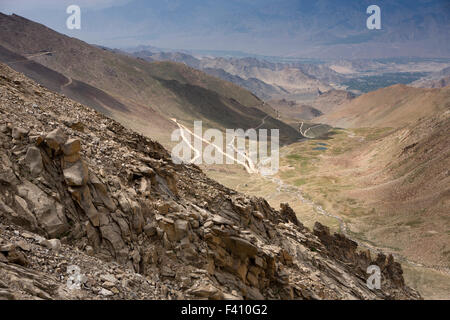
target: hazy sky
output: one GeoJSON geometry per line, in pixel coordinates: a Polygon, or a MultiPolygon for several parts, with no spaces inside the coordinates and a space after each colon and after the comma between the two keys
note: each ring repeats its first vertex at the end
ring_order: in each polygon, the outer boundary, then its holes
{"type": "Polygon", "coordinates": [[[55,30],[91,43],[118,48],[140,45],[151,45],[163,48],[186,49],[230,50],[273,55],[289,55],[301,51],[307,46],[313,47],[322,44],[369,42],[375,40],[392,42],[397,41],[420,41],[435,36],[440,44],[448,39],[450,15],[450,1],[446,0],[69,0],[0,0],[0,11],[8,14],[15,13],[45,25],[55,30]],[[375,3],[382,7],[382,31],[368,31],[366,27],[367,7],[375,3]],[[79,5],[81,9],[81,30],[67,30],[66,25],[67,15],[66,8],[73,4],[79,5]]]}
{"type": "Polygon", "coordinates": [[[107,8],[113,6],[122,5],[132,1],[130,0],[72,0],[68,1],[64,0],[2,0],[1,8],[8,12],[13,12],[16,10],[27,10],[34,11],[32,10],[40,11],[43,9],[61,8],[65,8],[70,5],[75,4],[85,8],[94,9],[102,9],[107,8]]]}

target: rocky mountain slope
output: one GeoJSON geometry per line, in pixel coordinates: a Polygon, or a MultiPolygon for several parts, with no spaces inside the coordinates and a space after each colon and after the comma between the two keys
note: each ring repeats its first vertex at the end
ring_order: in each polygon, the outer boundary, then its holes
{"type": "Polygon", "coordinates": [[[450,138],[450,107],[419,118],[406,125],[401,125],[397,128],[331,128],[329,135],[293,144],[282,149],[279,176],[284,187],[280,192],[276,184],[269,186],[264,179],[260,182],[254,177],[248,185],[241,182],[231,183],[217,174],[212,176],[241,191],[267,197],[274,207],[280,202],[290,202],[302,221],[310,227],[316,219],[328,219],[322,222],[345,232],[354,240],[369,246],[374,246],[392,254],[403,263],[406,283],[419,290],[428,299],[448,299],[450,292],[450,254],[448,246],[450,242],[449,222],[450,202],[450,138]],[[305,208],[305,204],[311,203],[312,198],[313,209],[305,208]],[[299,194],[305,198],[298,202],[299,194]],[[326,211],[318,211],[317,206],[326,211]]]}
{"type": "Polygon", "coordinates": [[[283,205],[278,212],[270,207],[264,199],[245,196],[208,179],[197,166],[173,165],[167,151],[158,143],[131,131],[114,121],[93,110],[47,90],[6,66],[0,66],[0,297],[8,299],[20,298],[65,299],[119,299],[142,298],[177,299],[187,298],[229,299],[420,299],[417,292],[405,286],[401,267],[391,256],[387,257],[381,253],[372,258],[370,252],[358,250],[356,243],[339,234],[331,235],[326,227],[319,224],[311,231],[302,226],[288,205],[283,205]],[[366,285],[366,267],[375,263],[382,269],[381,290],[371,291],[366,285]],[[77,265],[82,273],[80,290],[69,290],[66,284],[71,265],[77,265]]]}
{"type": "MultiPolygon", "coordinates": [[[[158,137],[162,142],[167,144],[171,133],[177,127],[170,119],[175,118],[189,126],[193,126],[193,120],[204,120],[204,127],[249,129],[258,125],[266,114],[257,107],[263,102],[250,92],[234,84],[206,74],[180,63],[164,62],[156,62],[152,63],[127,55],[90,45],[77,39],[68,37],[36,23],[16,15],[5,15],[0,13],[0,45],[14,54],[30,58],[25,60],[10,59],[8,55],[0,55],[1,61],[26,74],[43,85],[55,82],[48,78],[57,73],[62,83],[49,88],[65,94],[71,90],[69,95],[80,103],[84,103],[106,113],[127,126],[144,134],[158,137]],[[125,108],[117,108],[116,105],[123,105],[125,108]],[[51,53],[39,55],[42,51],[51,53]],[[35,64],[31,65],[29,59],[33,60],[35,64]],[[24,68],[22,64],[27,64],[29,68],[24,68]]],[[[286,124],[269,117],[265,123],[266,128],[280,128],[280,141],[285,144],[296,140],[299,134],[286,124]]]]}
{"type": "Polygon", "coordinates": [[[376,243],[382,243],[385,247],[396,248],[398,252],[422,264],[448,270],[450,264],[448,246],[450,240],[448,219],[450,192],[450,177],[448,169],[450,165],[450,142],[448,134],[450,130],[450,107],[443,110],[437,110],[432,114],[395,129],[377,128],[360,128],[339,136],[345,148],[321,159],[317,175],[333,177],[336,181],[340,181],[339,196],[334,195],[334,201],[339,198],[351,199],[350,204],[356,209],[348,214],[352,222],[353,228],[364,234],[365,238],[376,243]]]}
{"type": "Polygon", "coordinates": [[[15,53],[0,45],[0,61],[6,61],[13,66],[16,71],[23,73],[52,91],[61,93],[69,97],[93,108],[98,111],[111,116],[114,111],[126,113],[130,111],[126,106],[103,91],[98,89],[83,82],[66,77],[66,76],[29,59],[24,56],[15,53]]]}
{"type": "Polygon", "coordinates": [[[404,253],[422,263],[436,265],[448,269],[450,265],[448,246],[450,239],[448,231],[449,224],[448,219],[450,192],[450,143],[449,139],[450,125],[450,106],[446,109],[420,119],[381,138],[352,153],[354,160],[351,165],[358,167],[366,167],[366,171],[357,178],[364,187],[350,191],[349,196],[357,199],[364,197],[377,207],[377,214],[367,216],[382,218],[389,225],[388,221],[396,219],[398,224],[402,221],[411,227],[398,230],[394,235],[382,227],[374,228],[370,233],[373,238],[378,238],[402,248],[404,253]]]}

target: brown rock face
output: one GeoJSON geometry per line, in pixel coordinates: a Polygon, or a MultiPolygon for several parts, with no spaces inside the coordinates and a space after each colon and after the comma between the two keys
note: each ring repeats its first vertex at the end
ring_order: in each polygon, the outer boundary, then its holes
{"type": "Polygon", "coordinates": [[[25,160],[27,164],[28,163],[30,171],[33,176],[37,176],[41,173],[43,169],[43,165],[41,153],[39,149],[35,147],[31,147],[29,148],[28,148],[25,160]]]}
{"type": "Polygon", "coordinates": [[[23,266],[27,266],[29,262],[28,261],[25,255],[16,245],[11,244],[8,244],[0,246],[0,254],[2,255],[0,259],[4,261],[1,262],[6,262],[16,264],[23,266]]]}
{"type": "Polygon", "coordinates": [[[383,270],[382,290],[370,290],[365,283],[365,268],[373,261],[362,253],[358,253],[356,243],[339,235],[332,236],[325,227],[318,225],[313,234],[298,221],[292,209],[286,204],[277,212],[263,199],[242,195],[209,179],[195,166],[175,165],[171,160],[168,152],[159,144],[129,130],[96,112],[44,89],[0,64],[1,79],[0,113],[0,230],[11,238],[27,242],[31,249],[0,249],[0,279],[7,278],[6,290],[0,289],[0,297],[13,298],[22,297],[71,298],[61,290],[66,284],[63,280],[70,259],[87,274],[79,295],[84,298],[140,298],[269,299],[406,299],[421,298],[416,292],[404,285],[401,268],[392,258],[379,255],[375,261],[383,270]],[[25,282],[34,277],[37,281],[26,294],[12,275],[20,271],[25,282]],[[31,128],[27,134],[13,133],[12,128],[31,128]],[[78,126],[64,117],[68,113],[76,115],[78,126]],[[20,88],[3,79],[20,79],[20,88]],[[100,280],[98,272],[115,274],[100,280]]]}
{"type": "Polygon", "coordinates": [[[69,139],[62,147],[63,152],[65,156],[72,156],[79,153],[81,150],[81,141],[78,139],[69,139]]]}
{"type": "Polygon", "coordinates": [[[62,145],[63,145],[67,138],[64,132],[61,128],[58,128],[50,132],[45,136],[44,141],[48,146],[51,149],[56,152],[60,150],[62,145]]]}
{"type": "Polygon", "coordinates": [[[288,220],[289,221],[296,225],[300,227],[303,227],[303,225],[299,222],[295,213],[289,205],[290,204],[285,204],[283,203],[279,206],[281,206],[281,210],[280,213],[281,215],[286,217],[288,220]]]}
{"type": "Polygon", "coordinates": [[[314,229],[314,233],[321,241],[324,245],[328,254],[347,263],[352,272],[362,277],[367,277],[367,268],[372,265],[378,266],[382,273],[382,286],[393,288],[406,286],[402,275],[403,273],[401,266],[398,262],[395,262],[392,254],[387,257],[380,252],[375,259],[371,259],[371,254],[369,250],[357,252],[358,244],[341,234],[337,234],[331,235],[328,227],[324,226],[317,222],[315,223],[314,229]]]}
{"type": "Polygon", "coordinates": [[[70,186],[81,187],[86,185],[88,181],[89,175],[89,173],[87,165],[81,160],[78,161],[65,169],[63,169],[63,173],[66,183],[70,186]]]}

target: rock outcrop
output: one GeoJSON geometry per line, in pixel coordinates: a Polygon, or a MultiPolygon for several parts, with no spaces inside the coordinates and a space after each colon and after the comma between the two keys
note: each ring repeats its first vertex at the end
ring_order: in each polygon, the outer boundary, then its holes
{"type": "Polygon", "coordinates": [[[318,225],[313,234],[299,222],[293,210],[286,204],[277,212],[264,199],[246,196],[229,189],[208,178],[194,165],[177,165],[171,162],[169,153],[158,143],[131,131],[98,113],[66,98],[48,91],[5,66],[0,66],[0,277],[0,298],[123,299],[141,298],[166,299],[409,299],[421,298],[418,293],[404,285],[400,264],[381,255],[372,262],[369,253],[359,252],[355,243],[341,235],[330,235],[326,227],[318,225]],[[370,290],[366,284],[365,268],[375,262],[383,271],[382,290],[370,290]],[[71,291],[66,284],[72,266],[77,266],[84,276],[79,289],[71,291]]]}

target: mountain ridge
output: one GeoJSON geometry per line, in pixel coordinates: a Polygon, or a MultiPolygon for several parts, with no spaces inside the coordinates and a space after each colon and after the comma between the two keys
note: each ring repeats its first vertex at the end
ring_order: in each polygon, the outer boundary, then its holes
{"type": "Polygon", "coordinates": [[[326,91],[333,88],[327,82],[337,82],[342,81],[343,77],[331,69],[324,65],[317,66],[298,63],[275,63],[248,57],[244,58],[200,57],[195,57],[186,53],[174,52],[158,52],[146,50],[133,52],[130,48],[128,52],[137,57],[145,59],[149,61],[167,61],[180,62],[220,78],[240,85],[265,100],[275,99],[292,95],[305,94],[314,94],[320,91],[326,91]]]}
{"type": "MultiPolygon", "coordinates": [[[[1,14],[0,19],[1,32],[0,44],[10,50],[21,55],[32,52],[50,51],[52,55],[44,55],[33,58],[35,61],[71,79],[81,81],[106,93],[130,110],[126,114],[118,110],[109,110],[110,114],[127,125],[143,133],[155,135],[166,144],[170,144],[170,133],[177,128],[169,118],[175,118],[190,126],[194,120],[204,120],[205,127],[232,128],[248,129],[259,123],[266,115],[255,107],[262,104],[261,100],[251,93],[230,82],[223,81],[180,63],[162,62],[151,63],[126,55],[102,48],[91,46],[79,40],[62,35],[46,27],[16,15],[9,16],[1,14]],[[206,111],[208,116],[201,113],[206,111]],[[211,112],[214,108],[218,112],[211,112]],[[153,124],[148,126],[148,121],[153,124]]],[[[280,143],[288,143],[296,140],[300,135],[289,126],[273,119],[266,122],[266,128],[280,128],[280,143]]]]}
{"type": "Polygon", "coordinates": [[[415,88],[404,85],[394,85],[389,87],[377,90],[360,96],[342,105],[334,111],[317,118],[317,120],[335,126],[355,128],[360,127],[389,127],[398,128],[414,122],[420,118],[428,116],[436,112],[447,110],[450,106],[450,87],[446,87],[439,89],[431,89],[415,88]]]}

